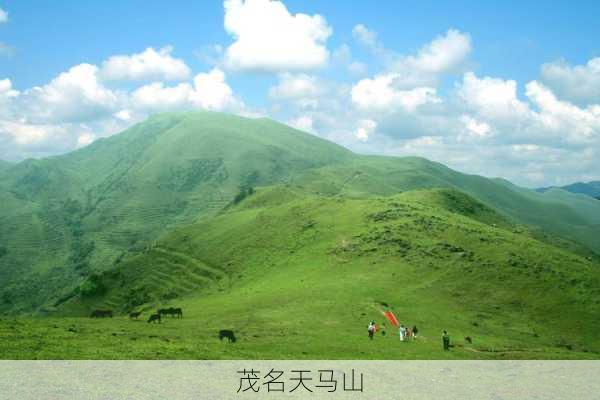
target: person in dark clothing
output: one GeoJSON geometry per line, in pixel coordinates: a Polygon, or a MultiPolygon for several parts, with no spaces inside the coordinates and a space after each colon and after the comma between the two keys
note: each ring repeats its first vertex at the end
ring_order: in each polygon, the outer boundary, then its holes
{"type": "Polygon", "coordinates": [[[413,339],[417,339],[418,329],[415,324],[412,329],[413,337],[413,339]]]}
{"type": "Polygon", "coordinates": [[[444,351],[449,351],[450,347],[450,337],[447,331],[443,331],[442,339],[443,343],[443,347],[444,351]]]}

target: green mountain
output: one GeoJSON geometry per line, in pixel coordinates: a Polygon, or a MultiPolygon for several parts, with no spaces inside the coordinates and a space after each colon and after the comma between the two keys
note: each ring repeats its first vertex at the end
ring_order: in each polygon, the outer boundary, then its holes
{"type": "Polygon", "coordinates": [[[553,187],[543,188],[538,189],[537,191],[542,192],[546,192],[550,190],[557,189],[561,189],[571,193],[575,193],[582,194],[599,199],[600,199],[600,181],[592,181],[587,183],[579,182],[557,188],[553,187]]]}
{"type": "Polygon", "coordinates": [[[310,193],[355,198],[386,196],[413,189],[443,187],[461,190],[511,219],[578,242],[596,251],[600,250],[600,205],[590,199],[552,192],[541,194],[517,187],[505,181],[462,174],[425,159],[361,156],[329,142],[266,119],[249,119],[210,112],[195,112],[158,115],[116,136],[101,140],[83,149],[63,156],[37,160],[27,160],[0,173],[0,198],[4,206],[0,214],[0,242],[3,248],[0,260],[0,310],[27,311],[41,308],[59,302],[92,273],[109,269],[129,253],[144,249],[162,234],[177,226],[215,215],[249,188],[287,182],[302,186],[310,193]]]}
{"type": "Polygon", "coordinates": [[[67,294],[92,272],[106,269],[118,262],[125,253],[141,249],[171,227],[192,222],[200,217],[212,215],[232,201],[243,188],[288,180],[293,173],[337,162],[352,156],[347,150],[313,136],[299,132],[268,120],[253,120],[213,113],[161,114],[112,138],[99,141],[79,151],[63,156],[39,160],[28,160],[0,174],[0,200],[5,204],[0,214],[0,242],[4,248],[0,262],[0,309],[25,311],[44,306],[67,294]]]}
{"type": "MultiPolygon", "coordinates": [[[[507,181],[463,174],[421,158],[401,158],[358,155],[332,143],[266,119],[248,119],[214,112],[162,113],[122,133],[66,155],[39,160],[27,160],[0,171],[0,311],[13,314],[34,313],[54,317],[14,322],[0,333],[3,343],[14,343],[16,339],[47,332],[49,323],[59,327],[77,321],[88,334],[69,350],[57,344],[46,349],[0,348],[0,353],[16,357],[76,358],[117,357],[152,358],[157,347],[145,342],[136,350],[127,350],[112,342],[108,351],[101,332],[117,328],[138,337],[144,329],[117,318],[114,325],[80,319],[95,308],[110,308],[120,314],[135,308],[149,309],[176,301],[195,317],[173,335],[183,335],[185,343],[176,351],[159,350],[164,357],[261,357],[277,354],[267,349],[269,335],[251,345],[222,353],[208,337],[197,350],[195,333],[232,326],[248,335],[262,337],[259,329],[266,326],[276,337],[294,332],[322,342],[328,330],[309,332],[312,320],[333,311],[325,325],[336,331],[350,329],[339,349],[328,352],[308,339],[312,352],[340,359],[358,345],[352,329],[364,330],[362,318],[374,319],[373,308],[392,304],[406,319],[427,325],[431,332],[450,325],[467,335],[475,331],[485,346],[461,358],[496,356],[487,350],[500,346],[508,352],[521,350],[524,357],[537,357],[536,346],[549,352],[539,357],[582,357],[600,350],[594,334],[598,327],[598,255],[600,251],[600,203],[591,198],[558,190],[539,193],[512,185],[507,181]]],[[[297,357],[306,338],[286,339],[272,349],[297,357]]],[[[351,353],[353,357],[401,356],[382,348],[372,353],[351,353]]],[[[436,357],[433,346],[412,356],[436,357]]],[[[65,339],[60,333],[52,339],[59,343],[65,339]]]]}

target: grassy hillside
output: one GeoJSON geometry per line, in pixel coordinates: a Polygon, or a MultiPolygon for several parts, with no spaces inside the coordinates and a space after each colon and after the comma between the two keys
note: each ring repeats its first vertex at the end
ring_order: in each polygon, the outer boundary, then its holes
{"type": "Polygon", "coordinates": [[[353,197],[363,197],[392,194],[408,190],[439,187],[456,189],[468,194],[494,209],[514,222],[523,223],[578,242],[600,253],[600,204],[591,198],[562,191],[552,191],[541,193],[519,187],[500,179],[490,179],[479,176],[463,174],[452,170],[443,165],[420,158],[403,157],[357,156],[349,163],[332,165],[310,170],[295,176],[293,181],[314,192],[332,195],[336,194],[353,197]]]}
{"type": "MultiPolygon", "coordinates": [[[[536,237],[591,257],[585,247],[600,252],[600,203],[592,199],[566,193],[538,193],[517,187],[504,181],[462,174],[421,158],[399,158],[356,155],[337,145],[266,119],[250,119],[210,112],[160,114],[118,135],[98,141],[80,150],[63,156],[22,162],[0,172],[0,291],[0,312],[46,314],[60,309],[92,278],[103,272],[120,268],[130,256],[148,250],[148,261],[159,270],[164,254],[155,254],[152,245],[157,238],[179,227],[210,219],[262,186],[288,183],[306,194],[331,199],[368,200],[416,189],[443,188],[458,190],[476,199],[511,223],[528,225],[525,229],[538,231],[536,237]]],[[[202,266],[188,272],[190,294],[205,284],[202,266]]],[[[287,193],[275,192],[271,199],[275,205],[286,201],[287,193]]],[[[207,267],[222,269],[220,264],[207,267]]]]}
{"type": "Polygon", "coordinates": [[[4,319],[0,326],[0,354],[5,358],[231,358],[384,359],[413,358],[598,358],[600,351],[600,287],[599,264],[539,241],[487,206],[458,191],[446,189],[417,190],[386,197],[353,198],[307,194],[305,189],[292,184],[262,189],[213,218],[171,231],[146,249],[126,256],[118,267],[94,277],[87,286],[95,288],[64,303],[60,311],[68,318],[4,319]],[[94,321],[86,317],[91,309],[107,306],[121,313],[134,309],[145,310],[144,317],[160,306],[178,306],[184,308],[184,319],[167,319],[161,326],[119,318],[94,321]],[[419,326],[420,336],[416,342],[399,343],[396,332],[388,326],[386,337],[379,335],[371,343],[365,335],[368,321],[384,322],[379,310],[391,308],[403,324],[419,326]],[[239,339],[235,344],[220,343],[216,335],[219,329],[234,329],[239,339]],[[449,330],[455,346],[450,353],[442,353],[439,335],[443,329],[449,330]],[[463,336],[473,337],[473,345],[464,342],[463,336]]]}
{"type": "Polygon", "coordinates": [[[48,309],[92,273],[110,268],[128,252],[143,248],[170,227],[192,222],[200,217],[212,215],[226,206],[247,187],[285,181],[294,172],[333,163],[351,156],[347,150],[313,136],[265,119],[253,120],[216,113],[191,113],[158,115],[116,136],[98,141],[83,149],[64,156],[38,160],[27,160],[0,175],[0,198],[4,206],[0,213],[0,242],[5,249],[0,261],[0,310],[27,311],[34,309],[48,309]]]}

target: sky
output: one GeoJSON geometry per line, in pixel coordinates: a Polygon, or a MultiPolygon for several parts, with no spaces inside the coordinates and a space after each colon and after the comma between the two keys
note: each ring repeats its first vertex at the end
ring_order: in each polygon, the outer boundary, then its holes
{"type": "Polygon", "coordinates": [[[504,178],[529,188],[600,179],[600,35],[600,2],[534,1],[386,1],[270,0],[88,1],[0,0],[0,159],[12,162],[61,154],[86,146],[99,138],[113,135],[157,112],[202,109],[233,113],[251,118],[268,117],[335,142],[359,153],[425,157],[464,172],[504,178]]]}

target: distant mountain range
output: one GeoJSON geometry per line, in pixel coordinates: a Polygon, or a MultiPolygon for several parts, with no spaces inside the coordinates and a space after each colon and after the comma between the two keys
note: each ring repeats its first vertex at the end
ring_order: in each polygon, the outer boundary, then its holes
{"type": "Polygon", "coordinates": [[[558,188],[572,193],[583,194],[600,200],[600,181],[592,181],[587,183],[583,182],[578,182],[568,185],[560,187],[549,187],[541,188],[537,189],[538,192],[543,193],[549,191],[547,190],[558,188]]]}

